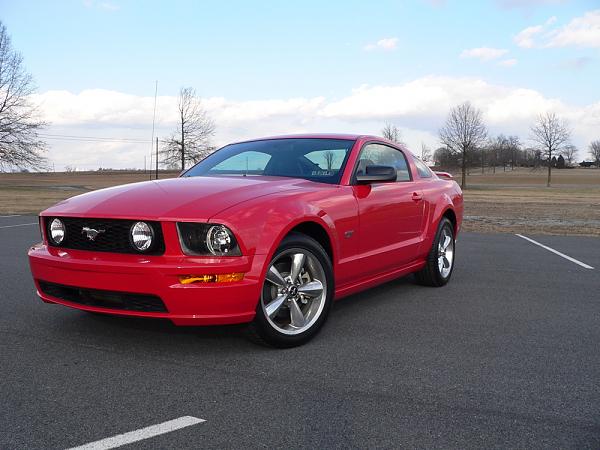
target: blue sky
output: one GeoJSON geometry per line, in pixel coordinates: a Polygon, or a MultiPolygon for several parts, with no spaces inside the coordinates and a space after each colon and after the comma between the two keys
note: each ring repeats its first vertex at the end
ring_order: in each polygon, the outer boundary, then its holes
{"type": "MultiPolygon", "coordinates": [[[[588,118],[600,112],[600,0],[381,1],[221,2],[62,1],[0,1],[0,16],[38,85],[42,109],[53,124],[48,133],[142,139],[148,137],[148,100],[153,96],[155,79],[159,84],[159,136],[168,134],[173,125],[173,100],[181,86],[193,86],[206,100],[206,106],[217,122],[216,144],[224,144],[229,140],[290,131],[334,131],[377,132],[386,119],[401,127],[408,145],[436,145],[436,132],[452,101],[471,100],[489,116],[491,132],[528,134],[521,121],[544,109],[555,109],[577,123],[573,141],[584,149],[600,122],[588,118]],[[420,106],[419,97],[434,96],[420,106]],[[524,103],[529,115],[524,117],[520,103],[524,103]],[[587,118],[584,125],[579,119],[584,113],[587,118]]],[[[113,166],[140,165],[144,146],[107,146],[98,150],[104,161],[74,153],[74,143],[52,141],[50,156],[59,164],[74,160],[82,167],[109,163],[111,152],[117,152],[113,166]]]]}

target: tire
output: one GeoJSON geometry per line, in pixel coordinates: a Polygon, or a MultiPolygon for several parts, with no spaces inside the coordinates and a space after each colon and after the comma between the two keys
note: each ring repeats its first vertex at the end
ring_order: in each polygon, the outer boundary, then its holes
{"type": "Polygon", "coordinates": [[[426,286],[437,287],[445,286],[450,279],[453,271],[456,253],[455,249],[454,228],[450,220],[445,217],[439,223],[435,238],[431,249],[427,257],[425,267],[420,271],[415,273],[415,277],[418,283],[426,286]]]}
{"type": "Polygon", "coordinates": [[[326,252],[318,242],[304,234],[292,233],[283,240],[269,264],[256,311],[256,316],[248,328],[249,338],[258,343],[279,348],[295,347],[306,343],[316,335],[327,319],[333,302],[334,284],[332,264],[326,252]]]}

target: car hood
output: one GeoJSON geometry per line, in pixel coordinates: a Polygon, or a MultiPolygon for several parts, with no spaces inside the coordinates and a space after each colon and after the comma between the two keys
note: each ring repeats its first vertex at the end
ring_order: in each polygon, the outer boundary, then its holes
{"type": "Polygon", "coordinates": [[[219,212],[236,204],[258,197],[296,189],[303,190],[328,186],[305,180],[292,178],[240,176],[241,177],[186,177],[136,183],[107,188],[76,196],[63,201],[44,211],[42,215],[54,215],[111,218],[140,218],[160,220],[177,219],[200,219],[207,220],[219,212]]]}

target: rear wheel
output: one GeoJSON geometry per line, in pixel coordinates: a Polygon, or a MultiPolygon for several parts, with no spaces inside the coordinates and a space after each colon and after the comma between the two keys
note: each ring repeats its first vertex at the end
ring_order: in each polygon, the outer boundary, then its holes
{"type": "Polygon", "coordinates": [[[427,258],[425,267],[420,271],[415,273],[415,277],[420,284],[428,286],[439,287],[444,285],[449,281],[453,271],[455,256],[455,249],[454,228],[450,220],[444,217],[439,223],[436,235],[431,249],[427,258]]]}
{"type": "Polygon", "coordinates": [[[268,267],[254,321],[250,326],[251,334],[262,343],[277,347],[291,347],[304,344],[316,334],[325,322],[332,304],[333,292],[333,275],[331,263],[327,254],[318,242],[303,234],[293,234],[285,238],[275,254],[268,267]]]}

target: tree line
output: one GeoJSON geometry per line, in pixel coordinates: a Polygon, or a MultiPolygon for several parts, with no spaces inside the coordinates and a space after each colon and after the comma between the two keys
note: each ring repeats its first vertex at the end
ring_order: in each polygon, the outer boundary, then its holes
{"type": "MultiPolygon", "coordinates": [[[[518,136],[490,135],[484,122],[482,112],[468,101],[451,109],[443,126],[437,134],[441,145],[433,153],[422,143],[421,158],[427,162],[432,162],[437,166],[449,169],[461,168],[461,187],[467,187],[466,177],[469,170],[479,166],[484,173],[486,167],[495,173],[497,167],[501,167],[505,170],[516,166],[536,168],[547,167],[547,186],[551,186],[552,168],[560,169],[575,166],[578,150],[571,142],[571,130],[567,121],[550,111],[539,115],[531,125],[528,139],[532,145],[526,146],[518,136]]],[[[589,164],[583,163],[579,164],[586,166],[593,164],[600,168],[600,140],[595,140],[589,144],[589,150],[592,160],[589,164]]],[[[383,136],[392,141],[402,143],[400,130],[394,125],[386,124],[382,131],[383,136]]]]}

